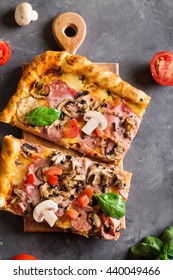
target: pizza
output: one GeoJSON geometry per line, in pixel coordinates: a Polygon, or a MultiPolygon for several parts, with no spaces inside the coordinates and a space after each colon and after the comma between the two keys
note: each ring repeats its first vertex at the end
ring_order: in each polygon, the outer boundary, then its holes
{"type": "Polygon", "coordinates": [[[4,136],[0,160],[0,209],[8,211],[13,213],[41,223],[47,223],[52,227],[56,227],[61,231],[67,232],[71,231],[86,237],[93,236],[109,240],[116,240],[119,238],[121,229],[125,228],[124,220],[126,200],[127,201],[130,184],[132,174],[119,168],[113,164],[95,162],[83,156],[79,157],[72,155],[67,151],[66,153],[55,149],[49,148],[33,143],[28,142],[23,139],[19,140],[11,136],[4,136]]]}
{"type": "Polygon", "coordinates": [[[25,70],[19,82],[16,92],[10,100],[7,106],[0,114],[0,121],[13,125],[49,140],[68,149],[70,148],[96,159],[100,159],[106,162],[114,162],[117,166],[121,163],[131,143],[137,132],[146,108],[149,103],[150,99],[144,92],[134,87],[122,80],[119,76],[97,66],[83,56],[76,55],[72,55],[65,51],[63,52],[48,51],[38,56],[37,55],[25,70]]]}

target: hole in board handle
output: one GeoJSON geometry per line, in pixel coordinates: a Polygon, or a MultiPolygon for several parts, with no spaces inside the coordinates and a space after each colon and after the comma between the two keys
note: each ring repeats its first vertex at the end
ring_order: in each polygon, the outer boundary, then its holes
{"type": "Polygon", "coordinates": [[[70,25],[66,27],[64,31],[65,35],[68,37],[74,37],[77,33],[77,26],[73,25],[70,25]]]}

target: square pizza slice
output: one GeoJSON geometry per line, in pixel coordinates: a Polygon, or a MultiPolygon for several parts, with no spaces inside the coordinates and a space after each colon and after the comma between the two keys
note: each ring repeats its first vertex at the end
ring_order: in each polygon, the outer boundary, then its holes
{"type": "Polygon", "coordinates": [[[66,52],[60,52],[49,51],[37,56],[25,70],[19,82],[17,90],[10,100],[6,108],[0,114],[0,121],[13,125],[49,140],[66,148],[71,148],[77,150],[84,155],[87,155],[107,161],[114,161],[116,165],[120,164],[138,130],[143,115],[150,99],[144,92],[135,88],[123,80],[117,75],[94,64],[85,57],[77,55],[72,55],[66,52]]]}
{"type": "Polygon", "coordinates": [[[41,223],[47,223],[52,227],[56,227],[61,231],[65,232],[70,231],[77,234],[84,235],[85,237],[92,236],[109,240],[117,240],[120,235],[120,230],[125,228],[125,221],[124,223],[126,201],[128,196],[132,174],[121,169],[113,164],[102,163],[94,162],[87,158],[74,156],[69,153],[65,153],[58,150],[49,148],[22,140],[17,139],[11,136],[6,136],[3,140],[3,144],[0,159],[0,209],[8,211],[13,213],[41,223]]]}

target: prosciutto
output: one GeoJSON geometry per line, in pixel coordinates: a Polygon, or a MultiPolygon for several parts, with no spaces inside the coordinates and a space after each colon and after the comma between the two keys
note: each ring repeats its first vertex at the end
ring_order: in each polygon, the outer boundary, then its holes
{"type": "Polygon", "coordinates": [[[116,230],[118,229],[120,225],[120,221],[116,219],[109,217],[107,217],[104,213],[102,216],[103,224],[101,228],[101,234],[104,239],[111,240],[117,240],[119,238],[120,234],[121,233],[116,230]]]}
{"type": "Polygon", "coordinates": [[[48,95],[47,100],[52,108],[53,108],[57,107],[59,103],[65,99],[72,99],[77,95],[78,91],[69,87],[65,82],[58,80],[54,80],[49,84],[47,85],[46,92],[48,95]]]}

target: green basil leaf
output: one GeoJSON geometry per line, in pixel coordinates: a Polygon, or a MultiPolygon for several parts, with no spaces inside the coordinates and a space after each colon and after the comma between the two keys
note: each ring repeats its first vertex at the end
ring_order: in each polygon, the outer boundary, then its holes
{"type": "Polygon", "coordinates": [[[165,244],[172,239],[173,239],[173,227],[172,226],[168,226],[164,231],[160,239],[162,240],[164,244],[165,244]]]}
{"type": "Polygon", "coordinates": [[[166,255],[168,254],[162,253],[157,257],[157,260],[169,260],[168,256],[166,255]]]}
{"type": "Polygon", "coordinates": [[[99,201],[100,207],[105,214],[110,217],[119,219],[125,215],[125,203],[122,197],[122,196],[119,195],[114,193],[106,193],[104,194],[95,194],[99,201]]]}
{"type": "Polygon", "coordinates": [[[32,125],[37,126],[48,126],[50,125],[56,120],[60,117],[61,111],[57,109],[40,106],[42,107],[38,107],[31,111],[26,117],[27,121],[32,125]]]}
{"type": "Polygon", "coordinates": [[[165,244],[163,248],[163,252],[168,255],[168,259],[170,256],[172,259],[173,255],[173,239],[170,240],[165,244]]]}
{"type": "Polygon", "coordinates": [[[141,257],[147,259],[154,259],[160,257],[162,253],[163,242],[158,238],[153,236],[146,236],[142,241],[142,242],[135,245],[134,245],[130,248],[132,253],[135,257],[141,257]]]}
{"type": "Polygon", "coordinates": [[[159,251],[161,251],[163,247],[163,242],[157,237],[152,236],[148,236],[144,238],[142,242],[153,246],[159,251]]]}

